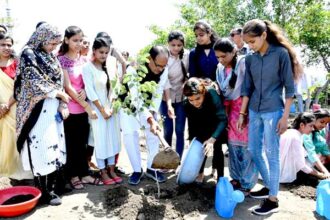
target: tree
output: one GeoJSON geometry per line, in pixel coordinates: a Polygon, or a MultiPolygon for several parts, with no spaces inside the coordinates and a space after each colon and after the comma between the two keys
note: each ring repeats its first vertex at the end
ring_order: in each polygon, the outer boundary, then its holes
{"type": "MultiPolygon", "coordinates": [[[[330,72],[330,59],[329,61],[330,49],[329,47],[330,43],[330,11],[326,9],[329,5],[327,5],[321,1],[317,1],[305,8],[303,12],[300,14],[300,18],[297,22],[297,30],[299,38],[298,38],[300,45],[302,45],[305,58],[307,64],[317,64],[322,63],[329,74],[330,72]]],[[[330,80],[327,75],[327,79],[325,83],[315,91],[314,102],[318,103],[320,95],[322,91],[327,90],[330,80]]]]}
{"type": "MultiPolygon", "coordinates": [[[[329,61],[330,47],[330,12],[329,10],[330,4],[325,1],[319,0],[225,0],[189,0],[188,2],[178,5],[181,13],[181,18],[168,28],[162,29],[155,25],[150,26],[150,30],[158,37],[151,45],[158,44],[167,44],[167,34],[172,30],[178,29],[184,32],[186,37],[186,48],[191,48],[195,46],[195,38],[192,29],[197,20],[204,19],[210,23],[215,31],[222,37],[228,36],[230,30],[236,26],[243,26],[246,21],[256,18],[269,20],[277,24],[281,27],[292,42],[303,49],[302,51],[307,65],[322,63],[329,74],[330,72],[330,65],[329,61]]],[[[324,85],[319,88],[315,93],[315,101],[318,102],[318,95],[329,86],[329,78],[324,85]]]]}

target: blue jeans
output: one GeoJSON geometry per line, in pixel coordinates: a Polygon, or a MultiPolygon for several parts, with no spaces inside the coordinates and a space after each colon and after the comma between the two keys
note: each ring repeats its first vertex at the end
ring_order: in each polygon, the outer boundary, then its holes
{"type": "MultiPolygon", "coordinates": [[[[178,102],[180,103],[172,103],[176,117],[175,120],[176,145],[176,151],[180,156],[181,159],[182,155],[184,147],[184,135],[186,116],[184,109],[183,102],[178,102]]],[[[164,137],[168,144],[170,145],[172,144],[173,128],[173,119],[169,118],[167,105],[165,101],[162,101],[160,108],[160,112],[161,114],[164,118],[164,137]]]]}
{"type": "Polygon", "coordinates": [[[279,136],[276,131],[278,122],[283,114],[283,110],[279,110],[274,112],[259,113],[249,110],[249,132],[248,136],[249,140],[248,144],[248,148],[256,165],[256,166],[262,177],[265,185],[270,191],[269,194],[271,196],[277,196],[279,188],[280,161],[279,158],[279,136]],[[265,151],[268,163],[268,166],[267,166],[263,156],[263,146],[265,146],[265,151]]]}

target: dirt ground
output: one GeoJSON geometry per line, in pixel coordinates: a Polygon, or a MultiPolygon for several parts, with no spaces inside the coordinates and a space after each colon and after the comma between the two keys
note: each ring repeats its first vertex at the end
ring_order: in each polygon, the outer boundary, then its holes
{"type": "MultiPolygon", "coordinates": [[[[84,190],[77,190],[63,196],[61,206],[38,206],[29,213],[22,216],[10,219],[29,219],[33,220],[56,219],[120,219],[137,219],[141,220],[150,219],[221,219],[216,213],[214,207],[215,182],[212,178],[208,177],[206,182],[202,187],[192,186],[179,187],[176,183],[176,175],[173,173],[167,174],[168,180],[167,182],[160,184],[161,194],[160,198],[157,198],[157,186],[155,182],[145,177],[138,186],[132,186],[127,184],[128,175],[123,175],[124,183],[113,186],[95,186],[87,185],[84,190]]],[[[289,186],[281,186],[279,196],[280,212],[265,217],[261,217],[251,214],[252,207],[258,205],[260,201],[250,198],[245,198],[244,202],[237,205],[233,219],[297,219],[301,220],[308,219],[324,219],[315,213],[315,189],[311,187],[301,186],[297,187],[289,186]]],[[[131,169],[126,152],[123,149],[119,161],[119,166],[131,173],[131,169]]],[[[0,178],[0,188],[9,187],[10,183],[8,178],[0,178]]],[[[206,175],[211,173],[210,163],[211,157],[206,166],[206,175]]],[[[143,149],[142,159],[145,161],[146,157],[145,149],[143,149]]],[[[229,177],[227,166],[225,170],[225,175],[229,177]]],[[[258,184],[255,189],[261,188],[261,184],[258,184]]]]}

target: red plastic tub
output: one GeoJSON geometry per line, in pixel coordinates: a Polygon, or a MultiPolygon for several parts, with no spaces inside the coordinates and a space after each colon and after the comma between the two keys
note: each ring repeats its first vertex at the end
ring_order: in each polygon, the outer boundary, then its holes
{"type": "Polygon", "coordinates": [[[28,186],[16,186],[9,188],[0,190],[0,213],[0,217],[12,217],[21,215],[28,212],[33,209],[36,205],[38,201],[41,196],[41,191],[38,189],[34,187],[28,186]],[[29,195],[27,194],[31,194],[35,197],[28,201],[10,205],[1,205],[3,203],[7,200],[15,196],[22,195],[29,195]]]}

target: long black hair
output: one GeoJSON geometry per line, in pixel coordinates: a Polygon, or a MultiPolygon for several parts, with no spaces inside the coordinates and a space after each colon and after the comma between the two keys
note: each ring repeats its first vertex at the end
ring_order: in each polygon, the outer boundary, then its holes
{"type": "Polygon", "coordinates": [[[292,128],[298,130],[299,130],[300,126],[301,122],[302,123],[305,125],[314,121],[315,121],[315,117],[312,113],[306,112],[302,112],[304,113],[299,113],[296,117],[292,123],[292,128]]]}
{"type": "MultiPolygon", "coordinates": [[[[98,37],[94,39],[93,46],[92,45],[93,50],[96,50],[102,47],[108,47],[110,50],[110,44],[108,39],[103,37],[98,37]]],[[[110,80],[106,65],[106,60],[103,64],[102,62],[102,69],[105,73],[107,77],[106,87],[107,89],[107,95],[109,95],[110,87],[110,80]]]]}
{"type": "Polygon", "coordinates": [[[185,40],[183,33],[181,31],[173,30],[175,31],[171,31],[168,36],[168,43],[174,40],[178,40],[182,42],[183,46],[182,50],[179,53],[179,58],[181,62],[181,66],[183,77],[183,82],[185,82],[188,77],[187,71],[182,59],[183,59],[184,52],[185,40]]]}
{"type": "MultiPolygon", "coordinates": [[[[216,41],[213,48],[216,51],[220,51],[225,53],[229,52],[230,53],[234,51],[235,49],[235,45],[233,42],[226,38],[223,38],[216,41]]],[[[235,69],[237,62],[237,52],[235,52],[235,54],[231,62],[232,70],[231,79],[230,77],[229,84],[230,88],[234,89],[236,84],[237,78],[237,74],[235,73],[235,69]]]]}
{"type": "MultiPolygon", "coordinates": [[[[73,36],[77,34],[82,34],[83,37],[83,32],[79,27],[75,26],[69,26],[65,31],[64,38],[70,39],[73,36]]],[[[60,55],[62,55],[66,54],[69,50],[69,45],[64,41],[66,40],[63,40],[62,45],[61,44],[58,54],[60,55]]]]}

